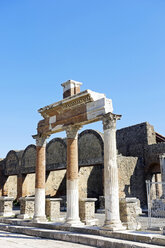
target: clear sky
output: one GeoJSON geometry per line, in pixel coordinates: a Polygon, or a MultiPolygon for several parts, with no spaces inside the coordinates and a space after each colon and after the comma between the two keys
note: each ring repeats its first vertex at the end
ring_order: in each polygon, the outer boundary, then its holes
{"type": "MultiPolygon", "coordinates": [[[[121,128],[146,121],[153,125],[156,131],[165,136],[165,0],[159,0],[0,0],[0,112],[1,116],[0,127],[0,157],[4,158],[9,150],[16,150],[25,149],[27,145],[35,142],[30,135],[36,134],[36,126],[41,117],[37,111],[39,108],[62,99],[62,90],[61,83],[70,79],[83,82],[82,90],[89,89],[101,93],[105,93],[107,97],[113,99],[114,113],[122,114],[122,119],[118,121],[117,128],[121,128]]],[[[93,128],[103,131],[100,123],[87,126],[84,128],[93,128]]],[[[64,134],[58,133],[59,138],[64,134]]]]}

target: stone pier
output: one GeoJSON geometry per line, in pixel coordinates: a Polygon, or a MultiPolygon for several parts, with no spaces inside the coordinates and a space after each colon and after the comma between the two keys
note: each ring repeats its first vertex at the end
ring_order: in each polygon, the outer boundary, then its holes
{"type": "Polygon", "coordinates": [[[79,213],[79,202],[78,183],[78,144],[77,139],[78,135],[78,131],[80,128],[80,126],[69,126],[66,128],[67,140],[67,211],[66,224],[71,225],[78,225],[83,224],[80,222],[79,213]]]}
{"type": "Polygon", "coordinates": [[[20,207],[20,215],[17,216],[17,218],[24,219],[28,219],[33,217],[34,215],[34,202],[35,198],[33,197],[21,197],[20,199],[19,197],[20,207]]]}
{"type": "Polygon", "coordinates": [[[50,219],[52,221],[59,221],[60,219],[60,203],[62,199],[63,198],[47,198],[46,201],[46,217],[50,219]]]}
{"type": "Polygon", "coordinates": [[[163,154],[159,157],[160,161],[160,165],[161,173],[162,181],[164,184],[162,184],[162,197],[160,198],[165,198],[165,158],[165,154],[163,154]]]}
{"type": "Polygon", "coordinates": [[[35,197],[34,214],[33,221],[35,222],[39,222],[46,221],[45,208],[45,187],[46,161],[46,157],[45,159],[46,153],[46,136],[42,136],[40,137],[37,135],[32,137],[36,139],[37,162],[36,160],[36,170],[35,189],[35,197]]]}
{"type": "Polygon", "coordinates": [[[1,197],[0,198],[0,216],[7,217],[9,217],[14,216],[13,209],[13,203],[14,199],[13,197],[3,196],[1,197]]]}
{"type": "Polygon", "coordinates": [[[114,231],[123,229],[123,227],[120,220],[119,203],[119,199],[118,178],[118,171],[116,158],[117,154],[116,147],[116,120],[121,118],[119,117],[121,116],[110,113],[104,115],[103,119],[104,139],[104,183],[105,205],[105,223],[103,228],[114,231]]]}
{"type": "Polygon", "coordinates": [[[80,213],[80,218],[82,222],[86,225],[97,225],[98,223],[98,219],[95,218],[95,203],[97,200],[97,198],[83,198],[85,199],[81,199],[79,203],[80,207],[79,205],[80,213]]]}

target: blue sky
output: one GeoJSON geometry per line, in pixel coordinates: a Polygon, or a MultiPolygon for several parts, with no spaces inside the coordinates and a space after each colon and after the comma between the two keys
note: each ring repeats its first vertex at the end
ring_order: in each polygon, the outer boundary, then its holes
{"type": "MultiPolygon", "coordinates": [[[[41,0],[0,0],[0,110],[1,114],[0,133],[0,157],[4,158],[9,150],[19,150],[34,142],[31,135],[36,133],[37,123],[41,118],[37,110],[41,107],[62,99],[62,88],[60,84],[66,80],[71,79],[83,82],[82,90],[89,89],[102,93],[113,100],[114,112],[122,115],[122,119],[118,121],[117,128],[121,128],[142,122],[147,121],[154,126],[156,131],[165,136],[165,31],[165,0],[41,0]]],[[[94,128],[102,131],[102,123],[88,125],[83,128],[94,128]]],[[[59,133],[59,137],[65,134],[59,133]]]]}

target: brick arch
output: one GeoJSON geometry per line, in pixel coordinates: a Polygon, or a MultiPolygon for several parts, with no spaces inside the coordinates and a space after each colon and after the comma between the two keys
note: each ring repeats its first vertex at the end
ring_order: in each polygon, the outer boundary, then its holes
{"type": "Polygon", "coordinates": [[[19,153],[13,150],[10,150],[6,156],[5,161],[5,174],[10,175],[18,174],[17,171],[19,167],[19,163],[20,157],[18,154],[19,153]]]}
{"type": "Polygon", "coordinates": [[[21,164],[22,168],[33,168],[35,171],[36,161],[36,146],[33,144],[29,145],[28,145],[24,151],[22,157],[21,164]]]}
{"type": "Polygon", "coordinates": [[[46,149],[46,163],[47,165],[56,164],[66,164],[66,157],[67,147],[65,141],[61,138],[54,138],[47,144],[46,149]]]}
{"type": "Polygon", "coordinates": [[[89,129],[80,133],[78,139],[79,158],[79,164],[82,165],[88,165],[103,164],[104,148],[104,144],[102,134],[97,131],[90,129],[89,129]]]}

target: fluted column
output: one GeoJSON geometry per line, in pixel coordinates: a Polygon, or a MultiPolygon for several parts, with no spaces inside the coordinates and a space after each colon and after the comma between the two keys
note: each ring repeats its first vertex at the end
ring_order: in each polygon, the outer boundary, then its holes
{"type": "Polygon", "coordinates": [[[160,161],[160,166],[161,172],[162,184],[163,182],[162,187],[162,198],[165,198],[165,154],[163,154],[159,157],[160,161]]]}
{"type": "Polygon", "coordinates": [[[33,221],[35,222],[39,222],[46,221],[45,208],[45,183],[46,165],[46,136],[42,137],[40,137],[36,135],[37,136],[33,136],[36,140],[36,150],[37,154],[36,165],[35,184],[35,199],[34,214],[33,221]]]}
{"type": "Polygon", "coordinates": [[[79,200],[78,181],[78,145],[77,141],[78,135],[78,131],[80,128],[80,126],[69,126],[66,128],[67,140],[67,211],[66,224],[71,225],[79,225],[81,224],[79,216],[79,200]]]}
{"type": "Polygon", "coordinates": [[[104,228],[110,230],[118,230],[123,229],[123,227],[120,220],[119,207],[119,196],[118,175],[117,161],[116,140],[116,120],[121,118],[119,117],[121,116],[110,113],[104,115],[103,119],[104,139],[104,183],[105,205],[105,219],[104,228]]]}

